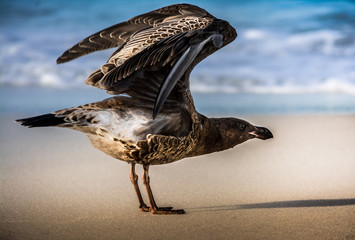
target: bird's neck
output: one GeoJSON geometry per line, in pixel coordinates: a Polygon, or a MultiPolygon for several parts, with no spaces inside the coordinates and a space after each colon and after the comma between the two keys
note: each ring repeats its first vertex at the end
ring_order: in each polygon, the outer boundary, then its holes
{"type": "Polygon", "coordinates": [[[228,118],[209,118],[202,116],[201,125],[202,123],[202,129],[200,139],[200,150],[199,148],[196,155],[201,155],[224,150],[231,148],[241,143],[239,139],[235,135],[232,128],[231,130],[228,123],[231,120],[228,118]]]}

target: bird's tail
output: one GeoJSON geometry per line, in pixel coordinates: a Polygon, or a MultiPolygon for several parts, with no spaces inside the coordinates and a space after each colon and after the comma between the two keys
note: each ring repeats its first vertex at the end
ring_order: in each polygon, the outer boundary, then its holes
{"type": "Polygon", "coordinates": [[[19,119],[15,121],[21,123],[22,126],[26,126],[31,128],[34,127],[40,127],[57,126],[65,123],[64,118],[65,117],[59,117],[55,115],[57,114],[48,113],[50,114],[46,114],[32,117],[29,118],[19,119]]]}

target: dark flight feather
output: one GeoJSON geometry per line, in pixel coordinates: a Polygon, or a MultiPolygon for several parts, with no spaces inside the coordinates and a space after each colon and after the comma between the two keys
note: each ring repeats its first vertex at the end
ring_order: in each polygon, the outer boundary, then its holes
{"type": "Polygon", "coordinates": [[[33,127],[44,127],[61,125],[61,124],[65,123],[64,118],[65,117],[59,117],[54,114],[49,113],[51,114],[46,114],[38,116],[28,118],[20,119],[16,120],[16,121],[21,123],[22,126],[33,127]]]}

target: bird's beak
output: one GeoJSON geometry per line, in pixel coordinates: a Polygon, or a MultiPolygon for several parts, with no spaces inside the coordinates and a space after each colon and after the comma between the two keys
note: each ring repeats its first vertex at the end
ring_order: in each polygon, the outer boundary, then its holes
{"type": "Polygon", "coordinates": [[[248,133],[251,135],[257,138],[264,140],[268,139],[273,138],[273,133],[272,135],[271,131],[266,128],[262,127],[255,127],[255,130],[248,133]]]}

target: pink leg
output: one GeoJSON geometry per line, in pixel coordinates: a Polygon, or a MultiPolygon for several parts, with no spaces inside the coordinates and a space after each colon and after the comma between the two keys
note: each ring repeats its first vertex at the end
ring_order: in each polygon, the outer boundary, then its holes
{"type": "Polygon", "coordinates": [[[138,177],[135,173],[135,163],[131,163],[130,176],[130,178],[136,192],[139,202],[140,205],[139,206],[140,210],[145,212],[149,212],[149,207],[145,204],[140,191],[138,184],[138,177]]]}
{"type": "Polygon", "coordinates": [[[150,187],[149,167],[149,165],[143,165],[143,170],[144,168],[143,175],[143,182],[146,188],[148,195],[150,203],[150,211],[154,214],[183,214],[186,212],[182,209],[178,210],[173,210],[173,208],[172,207],[168,207],[160,208],[156,205],[152,191],[150,187]]]}

